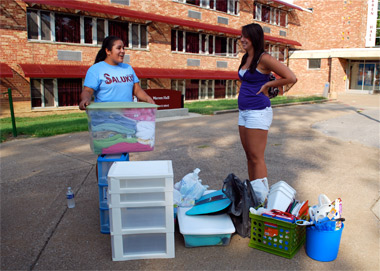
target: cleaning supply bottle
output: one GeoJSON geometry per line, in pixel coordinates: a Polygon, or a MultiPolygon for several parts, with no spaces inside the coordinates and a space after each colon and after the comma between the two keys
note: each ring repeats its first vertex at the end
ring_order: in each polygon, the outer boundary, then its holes
{"type": "Polygon", "coordinates": [[[71,187],[68,187],[68,190],[66,194],[67,202],[68,209],[69,208],[74,208],[75,206],[74,194],[72,190],[71,191],[71,187]]]}

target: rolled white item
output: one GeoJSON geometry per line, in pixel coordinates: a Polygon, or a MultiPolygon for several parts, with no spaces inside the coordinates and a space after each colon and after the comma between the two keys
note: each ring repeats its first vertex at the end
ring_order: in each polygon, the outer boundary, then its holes
{"type": "Polygon", "coordinates": [[[153,138],[155,133],[155,122],[149,121],[138,121],[136,125],[136,137],[140,138],[144,140],[148,140],[153,138]]]}

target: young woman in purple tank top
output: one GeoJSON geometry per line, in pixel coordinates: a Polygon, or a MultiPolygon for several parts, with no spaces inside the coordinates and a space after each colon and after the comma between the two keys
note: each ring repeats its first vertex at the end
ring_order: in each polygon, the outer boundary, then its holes
{"type": "Polygon", "coordinates": [[[241,45],[246,52],[242,59],[239,69],[239,77],[241,81],[241,85],[238,99],[239,111],[239,132],[242,145],[246,154],[249,180],[263,179],[267,177],[267,169],[264,156],[267,141],[268,131],[272,121],[273,114],[267,90],[271,87],[277,87],[297,82],[296,75],[286,66],[268,54],[264,52],[264,32],[259,24],[253,23],[242,27],[241,45]],[[273,72],[281,78],[273,81],[269,81],[269,74],[273,72]]]}

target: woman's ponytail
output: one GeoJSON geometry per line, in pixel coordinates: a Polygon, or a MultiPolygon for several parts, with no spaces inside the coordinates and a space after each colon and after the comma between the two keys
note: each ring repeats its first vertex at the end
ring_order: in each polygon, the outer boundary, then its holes
{"type": "Polygon", "coordinates": [[[101,49],[98,52],[96,56],[94,64],[95,64],[106,59],[107,55],[106,50],[107,48],[110,52],[111,51],[115,41],[120,40],[122,40],[118,37],[114,36],[107,36],[103,41],[101,49]]]}

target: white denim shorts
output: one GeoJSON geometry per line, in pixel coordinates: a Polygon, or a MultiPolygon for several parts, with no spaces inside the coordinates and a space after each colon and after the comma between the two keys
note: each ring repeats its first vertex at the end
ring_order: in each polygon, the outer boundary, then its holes
{"type": "Polygon", "coordinates": [[[273,111],[271,107],[267,107],[267,108],[260,110],[239,110],[239,117],[238,124],[239,126],[243,126],[247,128],[254,129],[269,130],[270,127],[273,119],[273,111]]]}

